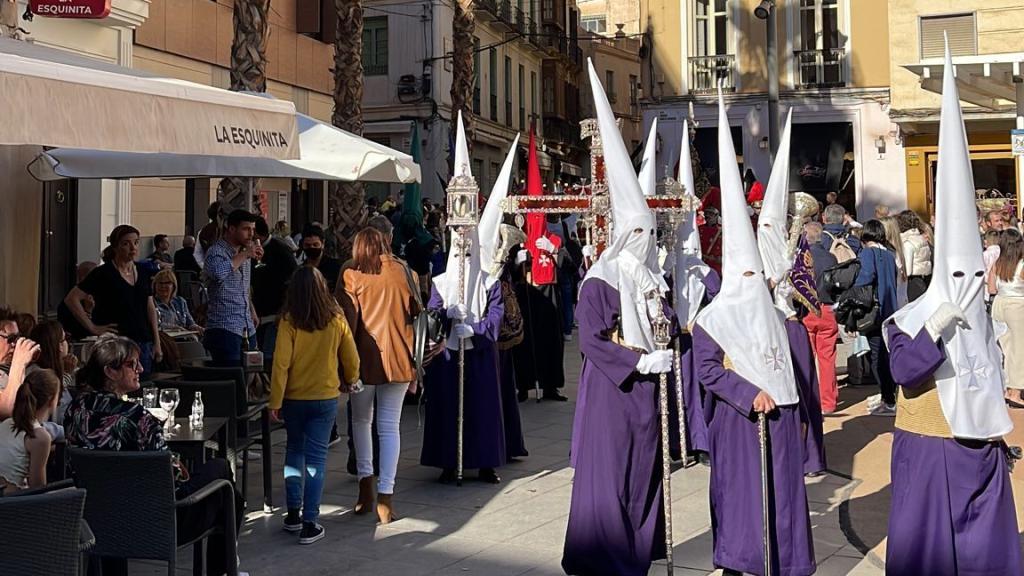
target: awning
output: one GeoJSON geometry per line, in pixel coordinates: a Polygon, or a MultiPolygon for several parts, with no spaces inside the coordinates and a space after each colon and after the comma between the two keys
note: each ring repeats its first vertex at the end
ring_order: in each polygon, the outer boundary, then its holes
{"type": "Polygon", "coordinates": [[[420,169],[411,156],[300,114],[293,114],[300,134],[296,140],[301,150],[301,157],[296,160],[158,153],[154,154],[61,148],[50,150],[39,155],[29,166],[30,173],[39,180],[53,180],[65,178],[92,179],[106,178],[117,179],[150,177],[169,178],[245,176],[251,177],[407,183],[420,181],[420,169]]]}
{"type": "Polygon", "coordinates": [[[116,66],[67,52],[4,38],[0,40],[0,97],[3,103],[4,119],[0,124],[0,145],[36,145],[88,149],[155,153],[159,152],[292,159],[300,157],[294,106],[291,102],[272,100],[175,79],[157,77],[143,72],[116,66]]]}
{"type": "MultiPolygon", "coordinates": [[[[1024,64],[1024,53],[1004,53],[957,57],[953,59],[960,99],[980,107],[996,110],[1009,106],[1016,102],[1016,91],[1014,80],[1024,80],[1022,76],[1022,64],[1024,64]]],[[[919,63],[902,66],[919,77],[923,89],[940,94],[944,72],[944,59],[926,59],[919,63]]]]}

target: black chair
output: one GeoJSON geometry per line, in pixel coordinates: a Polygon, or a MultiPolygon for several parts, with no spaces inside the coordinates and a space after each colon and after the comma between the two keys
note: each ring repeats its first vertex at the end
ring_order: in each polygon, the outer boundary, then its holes
{"type": "Polygon", "coordinates": [[[70,455],[77,486],[87,489],[89,496],[85,508],[85,517],[96,536],[96,543],[91,554],[102,557],[121,559],[143,559],[167,561],[169,576],[175,576],[177,550],[190,545],[193,549],[193,575],[202,576],[204,569],[203,542],[211,533],[222,532],[225,536],[225,558],[229,559],[228,576],[237,576],[235,512],[234,489],[229,481],[221,479],[212,482],[185,498],[176,499],[171,458],[171,453],[166,451],[134,452],[99,451],[71,448],[70,455]],[[224,525],[210,529],[189,542],[177,542],[177,510],[212,498],[220,500],[226,507],[224,525]]]}
{"type": "Polygon", "coordinates": [[[202,343],[197,340],[183,340],[174,342],[178,353],[179,363],[183,365],[190,365],[194,363],[206,361],[210,359],[208,352],[202,343]]]}
{"type": "Polygon", "coordinates": [[[4,549],[0,555],[0,567],[5,574],[16,574],[20,576],[78,576],[83,569],[82,550],[91,543],[84,542],[82,537],[89,529],[83,525],[83,512],[86,500],[86,490],[72,488],[27,495],[22,493],[15,497],[0,498],[0,540],[4,549]]]}
{"type": "MultiPolygon", "coordinates": [[[[236,405],[238,411],[237,424],[237,432],[239,439],[252,439],[250,445],[259,442],[261,448],[264,495],[264,511],[269,513],[273,508],[272,499],[273,489],[272,482],[271,425],[268,406],[266,401],[249,402],[247,394],[247,375],[241,367],[215,367],[199,365],[182,365],[183,379],[197,382],[230,380],[235,383],[236,405]],[[251,428],[258,420],[260,427],[259,433],[255,433],[251,428]]],[[[243,458],[247,458],[247,454],[243,454],[243,458]]]]}

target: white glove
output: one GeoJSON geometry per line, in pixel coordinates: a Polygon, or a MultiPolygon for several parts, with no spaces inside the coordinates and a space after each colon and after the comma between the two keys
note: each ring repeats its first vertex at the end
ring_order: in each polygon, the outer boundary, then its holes
{"type": "Polygon", "coordinates": [[[460,320],[464,320],[468,315],[468,307],[463,304],[459,304],[449,307],[447,310],[447,316],[449,319],[460,320]]]}
{"type": "Polygon", "coordinates": [[[641,355],[636,367],[636,371],[642,374],[665,374],[672,372],[673,362],[673,355],[672,351],[666,350],[658,350],[647,354],[641,355]]]}
{"type": "Polygon", "coordinates": [[[591,245],[587,245],[582,247],[582,252],[584,256],[588,258],[594,260],[597,256],[597,251],[595,246],[591,245]]]}
{"type": "Polygon", "coordinates": [[[925,323],[925,328],[932,339],[936,342],[944,336],[951,336],[958,326],[965,329],[970,329],[970,326],[961,308],[953,303],[946,302],[941,305],[925,323]]]}
{"type": "Polygon", "coordinates": [[[539,237],[535,242],[535,247],[540,250],[553,254],[558,250],[552,241],[545,237],[539,237]]]}
{"type": "Polygon", "coordinates": [[[474,335],[474,331],[472,327],[466,324],[457,324],[452,327],[451,333],[452,337],[459,339],[466,339],[470,338],[474,335]]]}
{"type": "Polygon", "coordinates": [[[516,266],[523,264],[528,261],[529,255],[528,250],[519,250],[516,255],[515,262],[516,266]]]}

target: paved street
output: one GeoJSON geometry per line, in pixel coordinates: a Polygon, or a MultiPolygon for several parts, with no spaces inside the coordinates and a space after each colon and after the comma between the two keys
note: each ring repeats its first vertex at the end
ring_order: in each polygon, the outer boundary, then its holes
{"type": "MultiPolygon", "coordinates": [[[[387,527],[376,527],[374,515],[358,517],[350,512],[357,493],[357,482],[345,472],[346,450],[344,443],[331,449],[321,519],[328,537],[311,547],[298,546],[294,535],[281,531],[283,509],[270,516],[255,512],[248,515],[240,540],[241,568],[254,575],[422,575],[553,576],[562,574],[559,564],[567,520],[572,474],[567,462],[574,403],[531,402],[520,404],[530,457],[499,470],[504,482],[496,487],[469,480],[460,488],[435,483],[438,471],[418,466],[421,433],[415,407],[407,407],[403,419],[403,446],[394,504],[402,519],[387,527]]],[[[818,575],[883,575],[884,539],[888,510],[889,455],[893,420],[866,415],[863,399],[876,392],[872,387],[842,389],[840,415],[825,420],[830,474],[807,481],[818,575]]],[[[676,574],[687,576],[713,574],[711,538],[707,491],[708,469],[698,466],[673,473],[676,574]]],[[[574,344],[567,352],[568,395],[574,396],[580,361],[574,344]]],[[[280,471],[284,446],[283,430],[275,439],[277,503],[283,503],[280,471]]],[[[249,497],[256,504],[261,490],[257,467],[253,467],[249,497]]],[[[1024,476],[1020,470],[1014,475],[1018,503],[1024,493],[1024,476]]],[[[1014,443],[1021,444],[1023,423],[1016,413],[1018,428],[1014,443]]],[[[190,552],[183,552],[180,566],[191,567],[190,552]]],[[[664,573],[664,565],[655,564],[650,574],[664,573]]],[[[759,511],[751,510],[751,521],[759,521],[759,511]]],[[[148,563],[136,565],[147,574],[148,563]]],[[[153,575],[164,570],[152,565],[153,575]]]]}

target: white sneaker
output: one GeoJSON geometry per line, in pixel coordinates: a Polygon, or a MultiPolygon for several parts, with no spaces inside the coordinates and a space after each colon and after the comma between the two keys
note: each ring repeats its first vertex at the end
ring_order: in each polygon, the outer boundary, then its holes
{"type": "Polygon", "coordinates": [[[876,394],[867,398],[867,409],[869,412],[878,407],[882,403],[882,399],[880,394],[876,394]]]}
{"type": "Polygon", "coordinates": [[[896,406],[893,404],[888,404],[884,402],[869,411],[871,415],[882,416],[889,416],[891,417],[896,415],[896,406]]]}

